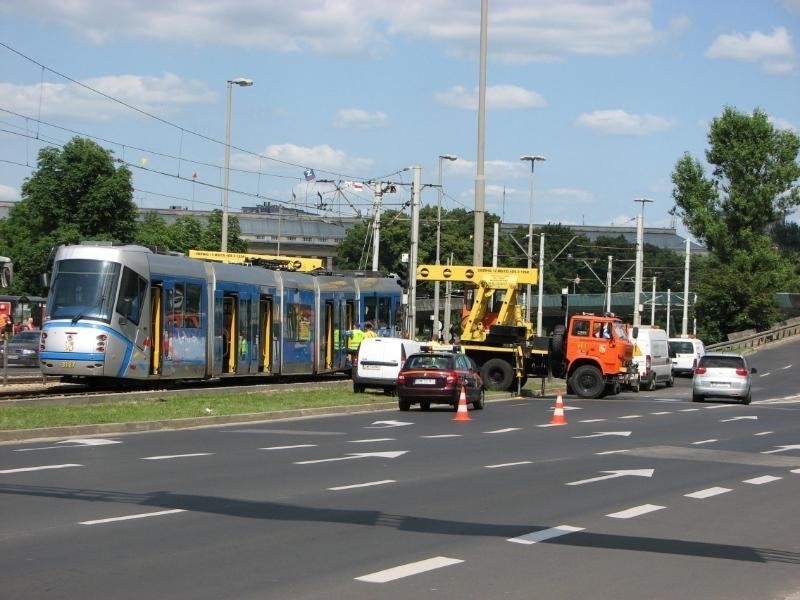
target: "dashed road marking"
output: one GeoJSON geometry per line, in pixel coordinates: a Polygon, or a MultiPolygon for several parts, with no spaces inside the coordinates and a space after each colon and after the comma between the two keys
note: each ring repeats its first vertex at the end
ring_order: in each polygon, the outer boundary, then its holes
{"type": "Polygon", "coordinates": [[[699,499],[703,499],[715,496],[732,491],[732,490],[728,488],[718,487],[709,488],[686,494],[683,495],[686,497],[699,499]]]}
{"type": "Polygon", "coordinates": [[[10,474],[24,472],[28,472],[44,470],[57,469],[67,468],[74,467],[81,467],[85,465],[79,464],[60,464],[58,465],[47,465],[32,467],[16,468],[14,469],[0,470],[0,474],[10,474]]]}
{"type": "Polygon", "coordinates": [[[489,465],[485,465],[485,467],[490,469],[507,467],[524,465],[533,463],[532,461],[527,460],[523,461],[514,462],[489,465]]]}
{"type": "Polygon", "coordinates": [[[463,563],[464,560],[439,556],[432,558],[387,569],[358,577],[355,578],[356,580],[370,583],[384,583],[452,565],[463,563]]]}
{"type": "Polygon", "coordinates": [[[142,460],[164,460],[180,458],[188,458],[192,457],[209,456],[213,453],[186,453],[188,454],[167,455],[144,457],[143,456],[142,460]]]}
{"type": "Polygon", "coordinates": [[[560,525],[555,527],[526,534],[514,538],[510,538],[506,541],[522,544],[533,544],[537,543],[572,533],[585,530],[584,528],[567,525],[560,525]]]}
{"type": "Polygon", "coordinates": [[[142,513],[124,516],[80,522],[79,525],[93,525],[124,521],[165,515],[186,512],[185,509],[174,509],[168,510],[147,513],[142,513]]]}
{"type": "Polygon", "coordinates": [[[754,485],[761,485],[773,482],[782,479],[782,477],[774,476],[770,476],[768,475],[745,480],[742,482],[754,485]]]}
{"type": "Polygon", "coordinates": [[[622,519],[628,519],[643,515],[652,512],[667,508],[665,506],[650,504],[642,505],[606,515],[608,517],[622,519]]]}
{"type": "Polygon", "coordinates": [[[396,483],[396,480],[382,480],[378,481],[368,482],[358,484],[354,484],[327,488],[328,490],[333,491],[339,491],[360,488],[376,486],[383,485],[391,483],[396,483]]]}

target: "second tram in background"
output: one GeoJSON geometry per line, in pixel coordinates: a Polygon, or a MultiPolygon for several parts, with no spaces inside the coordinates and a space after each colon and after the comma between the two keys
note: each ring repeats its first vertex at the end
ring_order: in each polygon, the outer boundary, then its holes
{"type": "Polygon", "coordinates": [[[133,380],[146,381],[327,374],[350,371],[345,333],[359,323],[371,321],[382,335],[397,335],[396,318],[401,301],[401,291],[393,278],[372,275],[312,274],[202,261],[180,255],[158,254],[139,246],[117,246],[100,243],[60,246],[55,255],[42,331],[40,362],[43,374],[87,381],[133,380]]]}

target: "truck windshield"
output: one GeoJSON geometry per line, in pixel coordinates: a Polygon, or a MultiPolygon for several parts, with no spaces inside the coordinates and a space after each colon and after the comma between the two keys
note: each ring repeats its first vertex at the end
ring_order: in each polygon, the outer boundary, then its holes
{"type": "Polygon", "coordinates": [[[70,319],[74,322],[84,319],[98,320],[110,322],[120,274],[120,265],[112,262],[83,259],[68,259],[55,263],[52,284],[47,304],[48,319],[70,319]]]}

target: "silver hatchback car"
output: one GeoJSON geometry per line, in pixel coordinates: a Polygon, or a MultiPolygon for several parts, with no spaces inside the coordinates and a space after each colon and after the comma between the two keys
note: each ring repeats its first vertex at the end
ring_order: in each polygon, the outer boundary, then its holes
{"type": "Polygon", "coordinates": [[[709,397],[718,397],[738,399],[744,404],[751,404],[751,374],[757,373],[757,369],[749,366],[745,357],[741,354],[727,353],[708,353],[700,358],[694,372],[692,394],[692,400],[697,403],[709,397]]]}

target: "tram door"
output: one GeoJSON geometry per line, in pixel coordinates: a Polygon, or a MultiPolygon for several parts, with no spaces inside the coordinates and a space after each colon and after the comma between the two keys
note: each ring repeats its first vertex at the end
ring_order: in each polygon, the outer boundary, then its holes
{"type": "Polygon", "coordinates": [[[237,350],[236,350],[238,334],[237,319],[237,314],[238,304],[236,295],[225,295],[222,299],[222,373],[236,373],[236,366],[237,350]]]}
{"type": "Polygon", "coordinates": [[[339,336],[335,336],[334,309],[334,302],[329,300],[325,302],[324,309],[324,331],[322,332],[323,338],[323,349],[324,353],[323,360],[325,370],[331,370],[334,365],[334,353],[339,336]]]}
{"type": "Polygon", "coordinates": [[[151,330],[151,337],[150,341],[151,351],[150,375],[160,375],[162,371],[162,355],[161,350],[163,341],[162,334],[163,329],[162,324],[162,299],[163,291],[161,286],[152,285],[151,290],[151,312],[150,316],[151,330]]]}
{"type": "Polygon", "coordinates": [[[268,295],[261,295],[259,302],[259,316],[258,335],[257,339],[260,340],[260,346],[258,371],[268,373],[272,372],[274,359],[273,352],[273,297],[268,295]]]}

